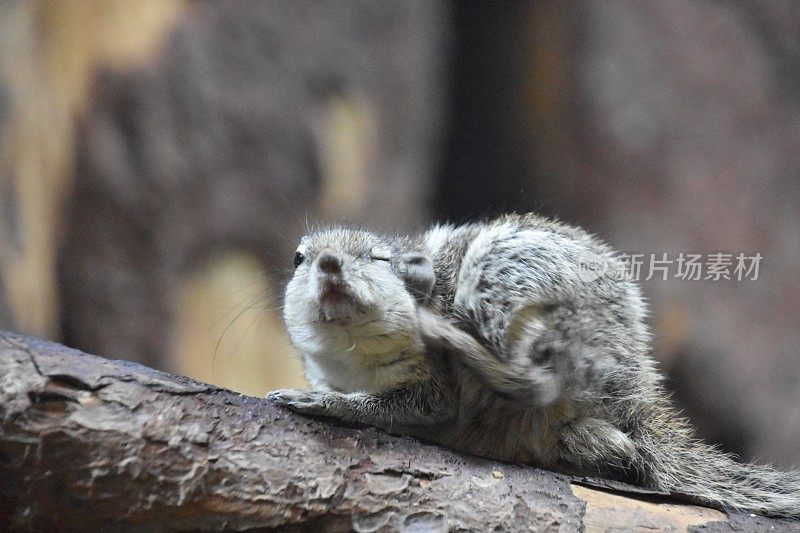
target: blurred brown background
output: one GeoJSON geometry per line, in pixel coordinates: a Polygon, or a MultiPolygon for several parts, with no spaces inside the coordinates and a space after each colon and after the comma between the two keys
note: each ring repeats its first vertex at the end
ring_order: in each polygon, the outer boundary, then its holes
{"type": "Polygon", "coordinates": [[[510,210],[543,212],[579,224],[628,253],[760,253],[764,256],[758,281],[647,281],[644,288],[651,301],[654,349],[680,405],[708,439],[744,456],[785,466],[800,463],[800,139],[800,7],[791,1],[671,1],[542,2],[370,1],[216,2],[92,0],[11,1],[0,3],[0,327],[42,336],[109,357],[132,359],[259,396],[271,388],[302,385],[302,377],[280,324],[281,287],[291,274],[292,250],[307,224],[344,220],[391,232],[415,231],[435,219],[460,221],[510,210]]]}

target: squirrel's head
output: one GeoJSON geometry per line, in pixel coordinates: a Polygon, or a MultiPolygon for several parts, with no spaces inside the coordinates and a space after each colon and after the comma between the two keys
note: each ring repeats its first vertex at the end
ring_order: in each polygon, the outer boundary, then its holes
{"type": "Polygon", "coordinates": [[[417,342],[417,305],[426,302],[433,290],[435,279],[432,263],[425,255],[400,249],[399,241],[391,241],[365,231],[339,228],[318,231],[303,237],[294,257],[295,272],[286,289],[284,308],[284,319],[293,343],[303,352],[324,357],[339,355],[349,352],[352,356],[362,355],[374,357],[405,344],[417,342]]]}

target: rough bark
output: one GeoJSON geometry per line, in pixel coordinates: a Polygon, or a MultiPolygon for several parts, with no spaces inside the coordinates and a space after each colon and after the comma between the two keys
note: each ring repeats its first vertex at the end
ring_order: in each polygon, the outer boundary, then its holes
{"type": "Polygon", "coordinates": [[[623,527],[728,529],[744,525],[748,530],[789,527],[789,523],[719,512],[694,506],[664,503],[662,496],[616,488],[616,494],[579,486],[567,477],[536,469],[481,460],[372,429],[345,427],[288,413],[267,402],[124,361],[112,361],[39,340],[0,331],[0,529],[164,529],[276,528],[288,530],[537,530],[593,530],[615,524],[623,527]]]}

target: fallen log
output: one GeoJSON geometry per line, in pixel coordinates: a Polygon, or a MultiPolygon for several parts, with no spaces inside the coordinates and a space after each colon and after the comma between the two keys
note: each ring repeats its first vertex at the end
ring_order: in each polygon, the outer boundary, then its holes
{"type": "Polygon", "coordinates": [[[262,399],[250,397],[129,362],[109,360],[36,339],[0,331],[0,529],[147,529],[151,530],[275,528],[288,531],[469,530],[602,530],[610,526],[631,529],[775,530],[793,527],[791,522],[688,505],[632,487],[589,480],[580,481],[539,469],[484,460],[369,428],[348,427],[328,420],[316,420],[289,413],[262,399]]]}

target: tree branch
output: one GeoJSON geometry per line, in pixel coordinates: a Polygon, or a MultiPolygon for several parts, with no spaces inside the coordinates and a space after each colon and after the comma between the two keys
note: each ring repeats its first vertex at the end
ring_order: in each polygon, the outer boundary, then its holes
{"type": "Polygon", "coordinates": [[[245,396],[128,362],[108,360],[42,341],[0,331],[0,529],[93,528],[207,529],[271,527],[292,530],[470,529],[541,530],[615,526],[682,527],[703,524],[729,528],[728,521],[766,527],[783,522],[745,515],[729,515],[700,507],[666,502],[664,497],[636,489],[600,490],[579,485],[564,476],[528,467],[505,464],[464,456],[407,438],[391,436],[372,428],[352,428],[290,414],[262,399],[245,396]]]}

